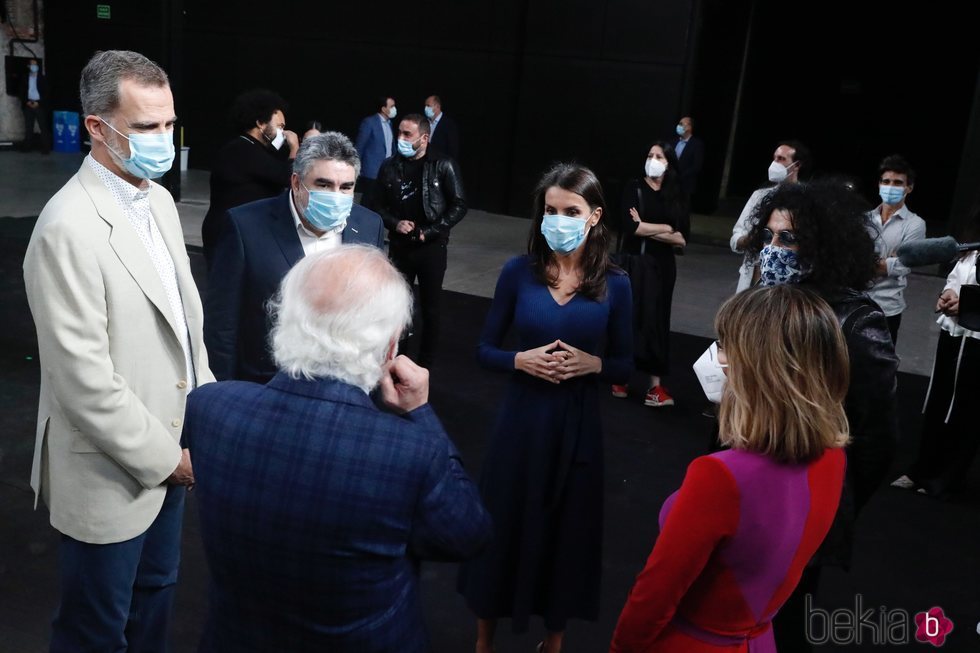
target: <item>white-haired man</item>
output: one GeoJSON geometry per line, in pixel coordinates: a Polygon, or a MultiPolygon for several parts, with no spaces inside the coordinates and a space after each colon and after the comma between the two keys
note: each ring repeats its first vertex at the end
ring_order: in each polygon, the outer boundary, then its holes
{"type": "Polygon", "coordinates": [[[407,282],[378,249],[361,245],[347,245],[304,257],[285,277],[276,300],[272,347],[279,373],[266,385],[236,381],[215,383],[190,396],[185,432],[195,463],[202,534],[212,576],[211,610],[199,651],[247,651],[418,652],[429,650],[418,591],[418,560],[426,559],[456,560],[476,555],[490,537],[490,522],[474,485],[463,469],[457,452],[428,403],[428,372],[403,356],[395,356],[398,339],[410,320],[412,298],[407,282]],[[377,388],[381,409],[369,396],[377,388]]]}

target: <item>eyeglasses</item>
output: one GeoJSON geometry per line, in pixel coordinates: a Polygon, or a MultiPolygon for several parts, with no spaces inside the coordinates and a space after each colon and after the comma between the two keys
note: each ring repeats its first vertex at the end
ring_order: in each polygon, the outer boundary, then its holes
{"type": "Polygon", "coordinates": [[[778,235],[778,241],[782,246],[787,247],[798,245],[799,241],[794,231],[786,230],[782,230],[775,234],[767,227],[761,230],[761,234],[764,242],[769,243],[773,242],[774,237],[778,235]]]}

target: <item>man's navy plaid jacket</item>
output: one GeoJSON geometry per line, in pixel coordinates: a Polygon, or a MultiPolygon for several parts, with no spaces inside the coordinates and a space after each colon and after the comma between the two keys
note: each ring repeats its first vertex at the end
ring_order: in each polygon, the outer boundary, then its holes
{"type": "Polygon", "coordinates": [[[204,385],[188,397],[184,433],[194,467],[201,528],[212,579],[210,610],[200,651],[412,652],[430,650],[418,593],[418,562],[423,559],[460,560],[478,553],[490,537],[491,525],[476,488],[461,465],[457,452],[428,404],[402,417],[381,411],[361,389],[335,380],[295,380],[281,373],[265,386],[235,381],[204,385]]]}

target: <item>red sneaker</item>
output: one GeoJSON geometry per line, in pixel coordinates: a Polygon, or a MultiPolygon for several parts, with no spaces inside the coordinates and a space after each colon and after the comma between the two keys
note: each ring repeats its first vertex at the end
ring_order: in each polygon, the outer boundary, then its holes
{"type": "Polygon", "coordinates": [[[623,398],[627,397],[628,393],[628,385],[617,385],[613,384],[611,390],[612,396],[618,398],[623,398]]]}
{"type": "Polygon", "coordinates": [[[645,397],[644,402],[646,406],[656,407],[671,406],[675,404],[674,400],[667,392],[663,386],[658,385],[649,389],[649,390],[645,397]]]}

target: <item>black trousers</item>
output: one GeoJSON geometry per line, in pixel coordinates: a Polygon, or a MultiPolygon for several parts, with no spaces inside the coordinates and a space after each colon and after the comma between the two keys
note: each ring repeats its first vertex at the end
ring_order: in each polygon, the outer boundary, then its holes
{"type": "Polygon", "coordinates": [[[404,337],[399,347],[408,355],[416,359],[421,366],[428,367],[433,363],[439,336],[441,291],[447,265],[447,243],[439,241],[428,243],[408,243],[392,240],[389,249],[389,256],[396,268],[403,274],[411,286],[418,280],[418,299],[411,337],[404,337]],[[417,357],[413,355],[416,342],[419,344],[417,357]],[[421,326],[417,321],[421,316],[421,326]]]}
{"type": "Polygon", "coordinates": [[[925,409],[918,458],[906,475],[933,495],[943,497],[960,489],[980,445],[980,440],[977,436],[977,414],[973,407],[980,396],[980,340],[969,338],[954,337],[945,331],[941,331],[936,353],[931,392],[925,409]],[[962,357],[957,380],[957,366],[962,346],[962,357]],[[952,399],[953,411],[948,412],[952,399]],[[954,382],[956,387],[954,400],[954,382]]]}
{"type": "Polygon", "coordinates": [[[902,317],[901,313],[895,315],[886,317],[887,324],[892,338],[893,344],[897,346],[897,337],[902,317]]]}
{"type": "Polygon", "coordinates": [[[25,127],[25,136],[23,144],[23,149],[27,151],[33,148],[34,138],[34,129],[35,123],[38,125],[40,133],[40,144],[39,148],[42,153],[46,153],[50,151],[51,147],[51,134],[46,110],[41,104],[36,108],[28,107],[25,103],[22,105],[25,127]]]}

